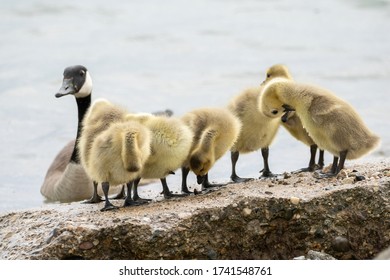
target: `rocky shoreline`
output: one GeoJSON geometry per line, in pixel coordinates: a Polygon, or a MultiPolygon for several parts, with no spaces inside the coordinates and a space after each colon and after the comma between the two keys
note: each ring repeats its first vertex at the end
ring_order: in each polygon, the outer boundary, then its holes
{"type": "MultiPolygon", "coordinates": [[[[276,179],[259,179],[241,184],[232,184],[209,193],[155,202],[136,207],[122,208],[109,212],[99,212],[103,204],[94,205],[77,203],[46,205],[40,208],[12,212],[0,215],[0,259],[222,259],[292,259],[307,255],[309,259],[318,252],[337,259],[372,259],[390,245],[390,158],[366,164],[351,164],[336,178],[318,179],[310,173],[286,173],[276,179]]],[[[119,206],[124,201],[112,201],[119,206]]]]}

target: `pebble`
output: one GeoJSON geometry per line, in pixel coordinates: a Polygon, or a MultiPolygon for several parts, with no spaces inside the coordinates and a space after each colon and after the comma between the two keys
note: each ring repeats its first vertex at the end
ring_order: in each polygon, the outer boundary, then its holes
{"type": "Polygon", "coordinates": [[[81,242],[83,243],[79,244],[79,248],[83,250],[88,250],[92,248],[93,246],[94,248],[94,244],[93,243],[89,241],[84,241],[86,242],[81,242]]]}
{"type": "Polygon", "coordinates": [[[366,179],[365,177],[361,175],[357,175],[355,178],[356,181],[362,181],[366,179]]]}
{"type": "Polygon", "coordinates": [[[348,178],[348,174],[346,170],[344,169],[342,169],[337,175],[337,179],[343,179],[348,178]]]}
{"type": "Polygon", "coordinates": [[[291,203],[295,205],[298,205],[300,201],[300,198],[296,197],[291,197],[290,200],[291,203]]]}
{"type": "Polygon", "coordinates": [[[219,216],[214,214],[210,217],[210,221],[218,221],[219,220],[219,216]]]}
{"type": "Polygon", "coordinates": [[[335,251],[342,252],[346,252],[350,250],[350,247],[349,242],[347,238],[341,236],[336,236],[332,242],[332,246],[335,251]]]}
{"type": "Polygon", "coordinates": [[[242,215],[245,217],[250,216],[252,211],[252,210],[248,208],[244,208],[242,211],[242,215]]]}
{"type": "Polygon", "coordinates": [[[334,257],[330,255],[325,253],[312,250],[309,250],[307,254],[307,259],[310,260],[337,260],[334,257]]]}

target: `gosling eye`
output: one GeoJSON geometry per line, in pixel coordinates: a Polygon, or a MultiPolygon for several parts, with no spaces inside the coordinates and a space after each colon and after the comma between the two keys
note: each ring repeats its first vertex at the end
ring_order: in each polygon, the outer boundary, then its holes
{"type": "Polygon", "coordinates": [[[268,78],[270,78],[271,76],[268,72],[266,76],[268,78]]]}
{"type": "Polygon", "coordinates": [[[274,115],[278,114],[278,110],[275,109],[270,112],[274,115]]]}
{"type": "Polygon", "coordinates": [[[80,70],[80,73],[79,73],[82,78],[85,74],[85,71],[84,70],[80,70]]]}

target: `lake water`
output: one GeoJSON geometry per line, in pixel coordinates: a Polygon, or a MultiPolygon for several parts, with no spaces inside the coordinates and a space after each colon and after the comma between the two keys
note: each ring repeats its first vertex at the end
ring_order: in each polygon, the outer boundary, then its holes
{"type": "MultiPolygon", "coordinates": [[[[257,85],[263,80],[266,68],[276,63],[286,63],[296,80],[318,84],[332,90],[355,107],[371,129],[382,137],[382,146],[363,160],[390,156],[389,102],[390,95],[390,2],[386,0],[339,0],[321,1],[259,0],[139,1],[71,1],[25,0],[20,1],[1,1],[0,20],[0,177],[0,213],[12,210],[37,207],[45,202],[39,190],[47,169],[57,152],[76,134],[77,110],[73,96],[56,99],[54,95],[61,85],[63,69],[68,65],[83,64],[89,69],[94,83],[93,98],[103,97],[126,106],[129,110],[150,112],[170,107],[177,117],[194,108],[205,106],[225,106],[232,97],[247,87],[257,85]]],[[[270,150],[270,165],[273,172],[289,171],[308,165],[309,149],[281,129],[270,150]]],[[[241,156],[238,165],[238,173],[242,176],[257,177],[262,165],[260,151],[241,156]]],[[[215,165],[210,174],[211,181],[227,181],[230,174],[230,158],[228,154],[215,165]]],[[[167,179],[173,191],[179,188],[180,172],[175,175],[167,179]]],[[[330,162],[332,158],[327,153],[325,161],[330,162]]],[[[161,188],[157,183],[147,188],[161,188]]],[[[196,184],[193,175],[189,183],[196,184]]]]}

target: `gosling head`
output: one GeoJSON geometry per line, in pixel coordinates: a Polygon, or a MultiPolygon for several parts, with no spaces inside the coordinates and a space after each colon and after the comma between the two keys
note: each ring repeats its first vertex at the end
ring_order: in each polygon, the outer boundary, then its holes
{"type": "Polygon", "coordinates": [[[92,80],[87,68],[81,65],[76,65],[65,68],[63,75],[64,76],[62,85],[58,92],[54,96],[58,98],[67,95],[73,95],[77,98],[82,98],[87,96],[91,94],[92,90],[92,80]]]}
{"type": "Polygon", "coordinates": [[[265,87],[261,95],[261,99],[259,108],[263,114],[270,118],[282,118],[282,121],[287,121],[290,112],[295,111],[290,105],[286,104],[280,99],[279,94],[279,88],[278,83],[271,82],[268,86],[265,87]]]}
{"type": "Polygon", "coordinates": [[[269,81],[275,78],[282,78],[291,80],[293,79],[288,69],[285,65],[281,64],[277,64],[272,66],[266,71],[266,76],[265,80],[260,84],[263,85],[269,81]]]}
{"type": "Polygon", "coordinates": [[[277,64],[272,66],[267,70],[266,75],[266,79],[271,79],[277,77],[289,79],[292,79],[292,77],[288,70],[287,66],[286,66],[282,64],[277,64]]]}
{"type": "Polygon", "coordinates": [[[200,155],[194,154],[190,159],[190,168],[197,176],[197,181],[199,185],[203,182],[203,177],[208,173],[212,166],[212,162],[209,158],[200,155]]]}

